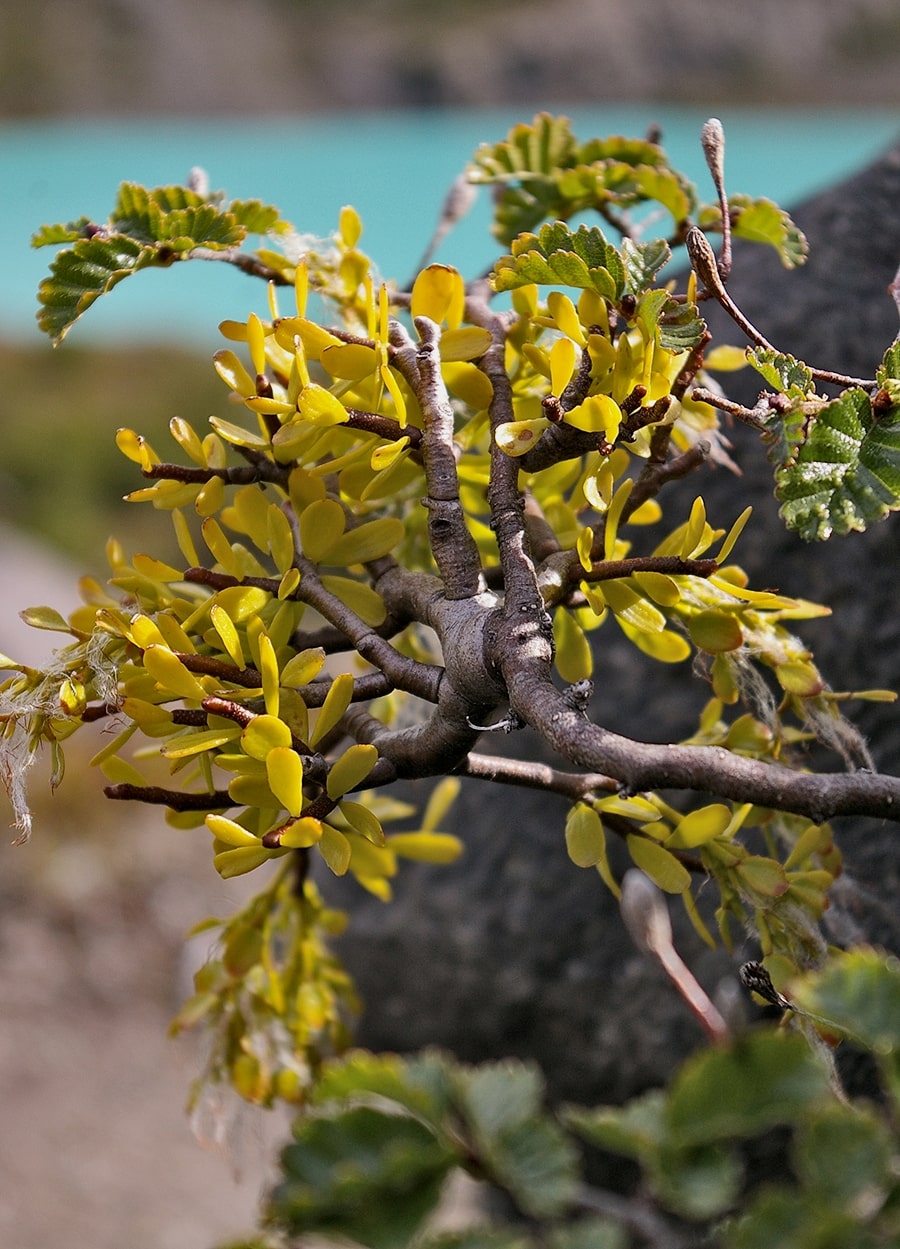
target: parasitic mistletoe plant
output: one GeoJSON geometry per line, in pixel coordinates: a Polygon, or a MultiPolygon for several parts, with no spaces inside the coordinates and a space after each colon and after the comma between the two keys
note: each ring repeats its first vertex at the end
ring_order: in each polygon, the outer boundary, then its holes
{"type": "MultiPolygon", "coordinates": [[[[170,514],[182,559],[175,564],[109,542],[110,583],[83,581],[84,603],[67,618],[44,606],[23,613],[30,624],[66,637],[43,671],[2,660],[10,675],[0,690],[3,770],[23,841],[31,825],[22,781],[31,758],[45,746],[61,779],[65,741],[86,723],[110,728],[95,760],[112,801],[160,805],[169,823],[211,837],[214,868],[225,878],[270,867],[259,895],[218,929],[218,946],[173,1026],[207,1028],[211,1043],[205,1086],[230,1085],[249,1102],[317,1105],[288,1154],[276,1214],[289,1229],[333,1230],[379,1248],[412,1236],[449,1168],[460,1165],[505,1187],[528,1217],[556,1216],[581,1200],[597,1245],[608,1212],[571,1180],[571,1148],[536,1108],[536,1076],[525,1069],[463,1070],[441,1059],[341,1061],[357,1006],[351,981],[327,945],[346,918],[325,905],[314,881],[322,870],[348,875],[387,903],[400,858],[452,864],[464,844],[441,828],[457,785],[496,783],[546,788],[567,804],[567,855],[619,895],[606,840],[622,838],[635,868],[682,903],[705,943],[751,928],[766,963],[748,983],[785,1009],[792,1003],[771,986],[828,964],[818,925],[842,862],[829,821],[845,814],[900,821],[900,779],[879,774],[841,709],[848,698],[892,698],[885,691],[833,692],[791,626],[828,609],[751,585],[733,555],[750,512],[711,518],[698,491],[686,522],[665,513],[666,484],[730,462],[722,415],[749,424],[768,445],[785,522],[809,540],[863,528],[900,506],[900,343],[889,346],[875,379],[848,378],[783,355],[746,320],[727,292],[733,235],[774,247],[787,267],[804,262],[805,238],[774,203],[725,193],[722,126],[711,120],[701,136],[716,195],[705,205],[652,138],[578,141],[566,120],[542,115],[477,154],[447,202],[437,238],[454,222],[471,186],[491,187],[499,256],[489,276],[468,282],[451,266],[426,262],[407,288],[382,281],[360,246],[360,217],[345,207],[333,238],[311,242],[268,206],[211,194],[198,173],[187,187],[122,186],[110,220],[44,227],[34,243],[61,247],[40,290],[40,324],[57,344],[93,301],[136,271],[199,258],[231,264],[268,284],[268,307],[219,326],[228,344],[213,359],[229,405],[204,431],[173,418],[174,459],[157,453],[137,431],[119,429],[116,442],[144,479],[129,499],[170,514]],[[678,665],[711,688],[696,731],[685,743],[647,744],[604,728],[601,656],[591,639],[602,628],[622,631],[640,654],[651,707],[654,664],[678,665]],[[559,762],[498,757],[482,749],[487,734],[530,727],[559,762]],[[730,401],[710,374],[750,363],[768,386],[752,410],[730,401]],[[407,778],[441,778],[416,830],[390,831],[411,810],[389,788],[407,778]],[[725,306],[752,346],[711,346],[701,308],[710,298],[725,306]],[[817,738],[839,757],[834,771],[810,773],[805,744],[817,738]],[[352,1095],[379,1098],[330,1120],[321,1107],[352,1095]],[[682,286],[664,271],[683,245],[692,266],[682,286]],[[696,906],[699,886],[717,890],[713,923],[696,906]],[[359,1165],[354,1177],[315,1166],[344,1156],[359,1165]],[[524,1159],[519,1132],[544,1151],[545,1168],[524,1159]]],[[[691,1076],[636,1118],[571,1112],[575,1134],[638,1159],[679,1218],[719,1215],[735,1197],[734,1160],[710,1173],[712,1145],[785,1119],[745,1106],[723,1125],[714,1116],[735,1083],[722,1049],[705,1075],[711,1126],[685,1129],[691,1076]]],[[[632,887],[625,916],[722,1046],[728,1026],[691,983],[632,887]]],[[[776,1037],[754,1080],[794,1072],[793,1092],[769,1090],[789,1118],[821,1094],[821,1078],[790,1038],[776,1037]]],[[[841,995],[825,1004],[833,1018],[859,1019],[841,995]]],[[[809,1133],[845,1130],[843,1106],[809,1133]]],[[[881,1126],[856,1127],[883,1146],[881,1126]]],[[[893,969],[874,994],[897,990],[893,969]]]]}

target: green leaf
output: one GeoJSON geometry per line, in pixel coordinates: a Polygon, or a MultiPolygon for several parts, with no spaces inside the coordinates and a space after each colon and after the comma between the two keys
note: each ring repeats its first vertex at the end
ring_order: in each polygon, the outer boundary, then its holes
{"type": "Polygon", "coordinates": [[[240,245],[247,231],[239,225],[232,214],[219,208],[188,188],[181,186],[166,186],[149,190],[137,184],[125,182],[120,186],[111,221],[112,228],[142,243],[164,245],[179,253],[198,246],[215,249],[240,245]]]}
{"type": "Polygon", "coordinates": [[[540,1112],[543,1094],[543,1081],[540,1073],[534,1065],[511,1060],[458,1070],[456,1082],[457,1091],[461,1107],[480,1140],[488,1141],[506,1131],[517,1128],[530,1121],[540,1112]]]}
{"type": "Polygon", "coordinates": [[[883,1191],[891,1185],[891,1140],[885,1124],[868,1109],[832,1103],[819,1108],[801,1124],[794,1143],[795,1165],[799,1176],[806,1185],[818,1191],[824,1201],[840,1206],[857,1201],[863,1194],[883,1191]]]}
{"type": "Polygon", "coordinates": [[[619,251],[625,267],[626,290],[636,297],[652,285],[659,271],[667,264],[671,257],[671,249],[665,240],[657,239],[642,243],[635,243],[630,237],[624,237],[619,251]]]}
{"type": "Polygon", "coordinates": [[[900,378],[900,337],[889,346],[884,355],[876,375],[879,386],[885,386],[888,382],[900,378]]]}
{"type": "Polygon", "coordinates": [[[58,245],[68,242],[73,242],[81,238],[87,237],[86,233],[92,225],[89,217],[82,217],[73,222],[50,225],[45,225],[32,236],[30,245],[34,248],[50,245],[58,245]]]}
{"type": "Polygon", "coordinates": [[[900,403],[875,416],[868,393],[855,387],[823,406],[810,423],[809,434],[792,460],[776,471],[777,496],[781,503],[780,513],[788,526],[806,540],[825,540],[833,533],[844,534],[852,530],[861,531],[900,507],[900,403]]]}
{"type": "Polygon", "coordinates": [[[699,315],[695,305],[687,302],[679,303],[667,295],[666,299],[661,303],[658,314],[657,329],[661,347],[674,353],[690,350],[700,342],[706,331],[706,323],[699,315]]]}
{"type": "Polygon", "coordinates": [[[446,1173],[456,1160],[422,1123],[407,1117],[381,1113],[366,1106],[341,1111],[330,1118],[302,1116],[294,1125],[295,1142],[282,1153],[283,1177],[272,1194],[270,1211],[276,1222],[294,1236],[312,1232],[344,1237],[375,1249],[397,1249],[408,1241],[436,1205],[446,1173]]]}
{"type": "Polygon", "coordinates": [[[900,1047],[900,960],[870,948],[861,948],[844,954],[830,962],[823,971],[810,976],[791,987],[792,995],[803,1008],[828,1019],[855,1036],[876,1052],[887,1053],[900,1047]]]}
{"type": "Polygon", "coordinates": [[[485,1151],[490,1171],[510,1193],[521,1210],[535,1219],[560,1216],[576,1196],[578,1185],[577,1155],[571,1140],[549,1118],[536,1118],[492,1140],[485,1151]]]}
{"type": "Polygon", "coordinates": [[[740,1191],[742,1177],[742,1168],[734,1152],[717,1144],[697,1146],[688,1150],[664,1149],[652,1161],[650,1169],[652,1187],[664,1205],[683,1217],[695,1220],[706,1220],[721,1214],[733,1205],[740,1191]]]}
{"type": "Polygon", "coordinates": [[[804,263],[808,253],[808,244],[806,239],[787,213],[782,210],[772,201],[764,198],[752,199],[745,195],[732,195],[729,201],[733,222],[732,231],[734,236],[770,245],[775,248],[785,268],[794,268],[804,263]]]}
{"type": "Polygon", "coordinates": [[[240,227],[247,233],[264,235],[275,232],[287,225],[276,208],[254,199],[245,201],[235,200],[228,205],[228,210],[240,227]]]}
{"type": "Polygon", "coordinates": [[[756,347],[747,349],[746,355],[749,362],[762,376],[775,391],[804,396],[811,394],[815,388],[811,371],[803,362],[788,354],[780,353],[770,349],[756,347]]]}
{"type": "Polygon", "coordinates": [[[32,238],[32,246],[74,244],[59,253],[39,289],[38,325],[58,344],[74,323],[94,301],[132,273],[150,266],[165,266],[197,249],[220,251],[240,246],[248,232],[266,233],[285,226],[276,210],[257,201],[238,201],[226,208],[184,186],[166,186],[149,189],[130,182],[121,184],[109,222],[99,226],[86,219],[42,227],[32,238]]]}
{"type": "Polygon", "coordinates": [[[387,1099],[437,1128],[441,1123],[451,1106],[452,1074],[456,1065],[439,1054],[426,1051],[409,1060],[393,1054],[375,1054],[366,1050],[354,1050],[341,1059],[326,1064],[315,1086],[314,1099],[318,1105],[368,1094],[387,1099]]]}
{"type": "Polygon", "coordinates": [[[61,342],[72,325],[100,295],[107,293],[132,273],[158,262],[155,250],[121,234],[114,234],[107,237],[96,236],[78,240],[73,247],[60,252],[50,267],[50,275],[39,284],[38,297],[41,306],[37,317],[39,327],[51,337],[55,345],[61,342]]]}
{"type": "Polygon", "coordinates": [[[582,226],[575,232],[570,231],[563,221],[544,225],[538,235],[523,234],[512,242],[512,255],[500,258],[494,268],[493,283],[497,291],[511,290],[526,284],[558,285],[594,290],[610,300],[618,300],[625,290],[625,268],[617,249],[608,242],[599,228],[582,226]]]}
{"type": "Polygon", "coordinates": [[[621,1107],[604,1106],[589,1109],[577,1106],[565,1107],[562,1116],[564,1124],[587,1142],[597,1147],[638,1161],[649,1158],[658,1150],[665,1138],[667,1130],[664,1113],[665,1095],[662,1090],[652,1090],[633,1098],[621,1107]]]}
{"type": "Polygon", "coordinates": [[[730,1047],[704,1051],[691,1057],[674,1078],[667,1106],[667,1118],[673,1139],[686,1146],[755,1135],[778,1124],[790,1123],[807,1107],[830,1094],[827,1074],[799,1033],[759,1031],[741,1038],[730,1047]]]}
{"type": "Polygon", "coordinates": [[[531,124],[520,124],[510,130],[506,139],[494,145],[484,144],[479,147],[468,170],[468,178],[472,183],[497,185],[493,234],[507,246],[521,231],[530,229],[551,216],[563,215],[558,210],[565,201],[558,185],[559,173],[572,165],[577,152],[577,145],[567,118],[538,114],[531,124]]]}

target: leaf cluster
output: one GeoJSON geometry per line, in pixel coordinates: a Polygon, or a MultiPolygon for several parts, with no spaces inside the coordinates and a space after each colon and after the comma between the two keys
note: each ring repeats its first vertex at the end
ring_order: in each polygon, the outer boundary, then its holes
{"type": "MultiPolygon", "coordinates": [[[[552,1244],[560,1249],[591,1245],[622,1249],[649,1226],[626,1201],[611,1218],[613,1203],[584,1183],[578,1143],[637,1162],[657,1209],[651,1232],[654,1243],[680,1244],[687,1228],[706,1242],[752,1249],[767,1243],[809,1249],[829,1244],[888,1245],[900,1229],[900,1198],[896,1170],[898,1142],[888,1114],[872,1104],[842,1102],[833,1094],[827,1070],[800,1031],[760,1029],[739,1037],[728,1045],[696,1053],[676,1073],[669,1089],[648,1092],[621,1107],[564,1107],[556,1117],[543,1108],[541,1078],[533,1065],[510,1062],[468,1068],[435,1051],[410,1058],[356,1051],[325,1067],[309,1112],[295,1123],[293,1141],[282,1154],[282,1176],[272,1195],[268,1218],[291,1235],[326,1235],[374,1249],[400,1249],[407,1245],[463,1249],[552,1244]],[[480,1224],[448,1237],[421,1232],[439,1202],[442,1184],[454,1170],[463,1170],[484,1187],[501,1191],[534,1231],[480,1224]],[[747,1198],[740,1146],[777,1126],[791,1131],[791,1182],[755,1189],[747,1198]]],[[[832,1011],[831,1029],[851,1020],[856,1043],[878,1054],[889,1104],[897,1108],[895,1056],[900,1040],[900,970],[895,959],[863,949],[795,985],[798,999],[832,1011]]]]}

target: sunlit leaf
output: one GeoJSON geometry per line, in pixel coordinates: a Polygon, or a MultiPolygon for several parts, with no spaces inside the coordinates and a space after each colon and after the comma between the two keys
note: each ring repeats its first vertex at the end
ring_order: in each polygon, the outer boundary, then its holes
{"type": "Polygon", "coordinates": [[[777,493],[784,522],[806,539],[827,539],[832,533],[843,534],[853,530],[861,531],[900,507],[900,402],[875,415],[868,392],[854,387],[818,410],[806,437],[790,462],[777,470],[777,493]]]}

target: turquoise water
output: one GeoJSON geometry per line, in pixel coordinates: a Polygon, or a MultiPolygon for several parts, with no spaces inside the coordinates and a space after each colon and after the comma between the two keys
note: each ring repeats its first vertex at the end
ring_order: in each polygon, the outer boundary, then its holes
{"type": "MultiPolygon", "coordinates": [[[[257,197],[276,204],[300,231],[321,235],[333,231],[341,205],[353,202],[366,224],[362,244],[386,276],[405,280],[420,258],[448,187],[480,141],[501,139],[511,124],[529,118],[522,110],[328,116],[239,123],[201,120],[0,125],[0,229],[5,245],[0,289],[0,339],[37,343],[35,290],[52,256],[50,248],[35,252],[28,247],[31,232],[43,224],[87,215],[105,220],[120,180],[156,185],[183,181],[192,165],[206,168],[212,184],[235,197],[257,197]]],[[[712,194],[698,142],[700,126],[709,114],[721,116],[726,128],[728,184],[731,190],[770,196],[786,206],[868,162],[900,132],[900,118],[894,112],[850,111],[784,114],[728,109],[665,109],[647,106],[564,109],[580,138],[615,133],[641,135],[650,123],[660,123],[671,160],[697,182],[705,198],[712,194]]],[[[198,263],[138,275],[98,302],[72,332],[70,342],[182,339],[215,341],[215,324],[224,317],[244,318],[250,309],[266,310],[264,287],[223,266],[198,263]]],[[[483,192],[471,215],[443,244],[437,256],[472,276],[488,264],[495,252],[487,232],[488,205],[483,192]]]]}

